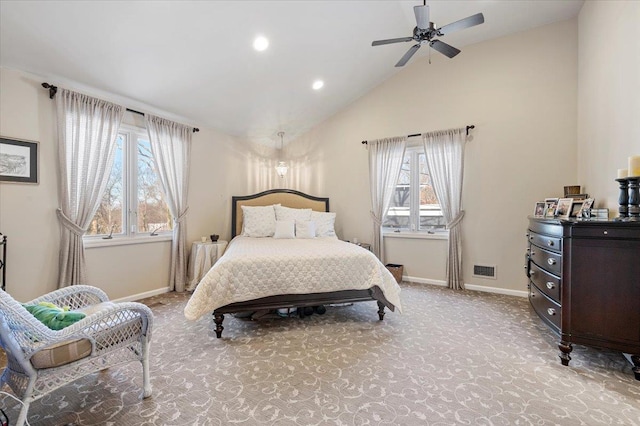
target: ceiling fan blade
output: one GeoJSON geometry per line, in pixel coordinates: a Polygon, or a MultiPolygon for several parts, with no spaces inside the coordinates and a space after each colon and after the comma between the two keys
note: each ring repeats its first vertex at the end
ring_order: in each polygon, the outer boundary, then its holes
{"type": "Polygon", "coordinates": [[[479,13],[468,17],[446,25],[442,27],[437,30],[440,35],[443,35],[470,27],[484,23],[484,17],[482,13],[479,13]]]}
{"type": "Polygon", "coordinates": [[[450,45],[439,40],[434,40],[429,43],[431,47],[441,53],[450,58],[454,57],[462,51],[450,45]]]}
{"type": "Polygon", "coordinates": [[[419,43],[411,47],[400,60],[396,63],[395,67],[401,67],[405,65],[409,60],[417,51],[420,47],[419,43]]]}
{"type": "Polygon", "coordinates": [[[401,42],[406,42],[411,41],[414,39],[411,37],[405,37],[401,38],[389,39],[373,41],[372,46],[384,45],[389,44],[401,42]]]}
{"type": "Polygon", "coordinates": [[[418,29],[427,30],[430,28],[429,11],[429,5],[423,5],[421,6],[414,6],[414,12],[416,19],[418,29]]]}

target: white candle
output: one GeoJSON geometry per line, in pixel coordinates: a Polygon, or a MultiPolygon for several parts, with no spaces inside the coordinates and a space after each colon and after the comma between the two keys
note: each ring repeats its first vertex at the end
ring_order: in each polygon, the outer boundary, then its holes
{"type": "Polygon", "coordinates": [[[618,179],[623,179],[628,177],[628,169],[624,168],[626,169],[618,169],[617,176],[618,179]]]}
{"type": "Polygon", "coordinates": [[[636,177],[640,176],[640,155],[635,155],[637,156],[630,156],[628,159],[628,176],[631,177],[636,177]]]}

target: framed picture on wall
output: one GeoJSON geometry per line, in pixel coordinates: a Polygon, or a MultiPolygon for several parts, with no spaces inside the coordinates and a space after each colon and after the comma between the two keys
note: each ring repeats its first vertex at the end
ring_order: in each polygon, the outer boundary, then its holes
{"type": "Polygon", "coordinates": [[[570,198],[560,198],[558,202],[556,209],[555,214],[558,218],[565,219],[569,218],[571,213],[574,199],[570,198]]]}
{"type": "Polygon", "coordinates": [[[25,141],[0,137],[0,182],[27,183],[38,183],[38,159],[39,151],[38,142],[25,141]]]}

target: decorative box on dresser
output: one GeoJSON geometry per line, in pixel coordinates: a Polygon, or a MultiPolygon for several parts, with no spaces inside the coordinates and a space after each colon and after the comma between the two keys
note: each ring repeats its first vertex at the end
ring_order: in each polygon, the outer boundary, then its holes
{"type": "Polygon", "coordinates": [[[589,220],[560,220],[529,217],[528,244],[525,269],[529,280],[529,300],[536,313],[559,337],[560,358],[563,365],[568,365],[573,344],[577,344],[605,348],[630,354],[636,380],[640,380],[640,222],[589,220]]]}

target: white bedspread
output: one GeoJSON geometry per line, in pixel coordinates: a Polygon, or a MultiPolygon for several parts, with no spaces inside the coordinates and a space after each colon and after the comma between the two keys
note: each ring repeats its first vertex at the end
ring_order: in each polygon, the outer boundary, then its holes
{"type": "Polygon", "coordinates": [[[382,290],[387,300],[401,312],[400,296],[400,288],[392,275],[373,253],[359,246],[332,238],[294,239],[252,238],[239,236],[231,241],[225,253],[201,280],[184,310],[185,317],[190,320],[195,320],[205,314],[210,314],[217,308],[233,303],[282,294],[294,294],[317,293],[351,289],[356,290],[368,289],[377,286],[382,290]]]}

